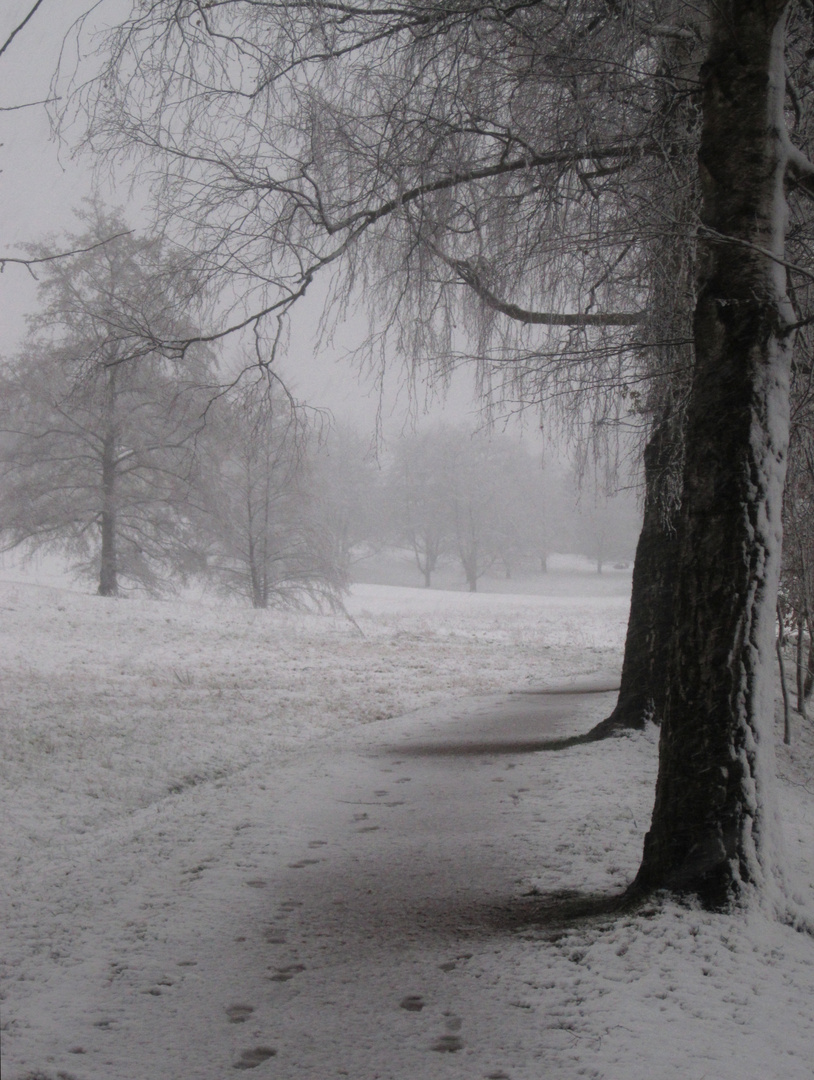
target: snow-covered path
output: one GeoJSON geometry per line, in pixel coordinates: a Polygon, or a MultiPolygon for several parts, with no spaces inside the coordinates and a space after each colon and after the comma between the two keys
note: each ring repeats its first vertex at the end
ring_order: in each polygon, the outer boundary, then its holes
{"type": "MultiPolygon", "coordinates": [[[[633,913],[567,919],[562,894],[579,899],[621,890],[636,870],[652,799],[656,754],[652,735],[535,753],[538,738],[584,731],[608,712],[624,607],[614,599],[441,597],[398,590],[359,593],[365,638],[334,624],[191,606],[103,603],[72,593],[15,588],[3,590],[4,751],[3,1077],[12,1080],[218,1080],[250,1067],[257,1079],[492,1080],[810,1080],[814,1048],[814,942],[758,914],[747,920],[660,902],[633,913]],[[534,688],[522,665],[551,688],[573,670],[589,693],[437,694],[438,680],[534,688]],[[430,705],[388,718],[394,702],[422,696],[430,705]],[[347,712],[358,700],[364,723],[347,712]]],[[[792,753],[781,752],[783,806],[790,861],[811,898],[814,799],[808,789],[812,751],[808,729],[798,729],[792,753]]]]}
{"type": "Polygon", "coordinates": [[[608,706],[607,694],[585,698],[524,695],[464,702],[455,716],[432,710],[377,726],[375,745],[358,734],[328,740],[234,774],[226,782],[193,787],[96,834],[85,849],[79,843],[40,890],[52,910],[33,903],[20,917],[48,939],[52,963],[46,982],[16,1009],[11,1065],[28,1064],[89,1078],[155,1078],[178,1075],[207,1080],[274,1050],[267,1074],[282,1077],[413,1077],[489,1075],[511,1067],[512,1077],[537,1076],[546,1041],[510,972],[502,972],[506,932],[493,927],[506,905],[527,888],[534,836],[545,813],[538,759],[512,752],[514,739],[559,732],[576,706],[600,716],[608,706]],[[454,744],[498,738],[492,752],[454,744]]]}

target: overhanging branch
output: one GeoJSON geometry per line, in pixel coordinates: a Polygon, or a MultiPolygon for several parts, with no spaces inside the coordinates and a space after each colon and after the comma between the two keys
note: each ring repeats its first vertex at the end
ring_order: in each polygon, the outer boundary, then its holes
{"type": "Polygon", "coordinates": [[[515,321],[529,325],[541,325],[577,328],[590,326],[601,327],[620,327],[640,325],[646,318],[645,312],[599,313],[589,313],[585,312],[569,313],[542,312],[525,309],[515,304],[501,300],[486,286],[475,268],[465,260],[448,257],[435,245],[429,244],[429,248],[436,256],[456,273],[462,282],[472,289],[486,305],[515,321]]]}
{"type": "Polygon", "coordinates": [[[638,156],[659,148],[634,142],[628,144],[599,147],[592,150],[566,150],[526,156],[477,169],[459,171],[426,183],[417,185],[371,209],[361,210],[337,222],[331,222],[326,219],[323,223],[329,235],[361,224],[368,226],[389,215],[401,207],[409,204],[425,196],[481,180],[548,165],[558,165],[575,164],[582,161],[599,161],[608,159],[638,156]]]}

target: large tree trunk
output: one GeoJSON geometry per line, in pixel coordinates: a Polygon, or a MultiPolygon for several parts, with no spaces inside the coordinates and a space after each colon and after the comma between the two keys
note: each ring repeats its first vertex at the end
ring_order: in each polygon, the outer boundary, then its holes
{"type": "Polygon", "coordinates": [[[775,0],[724,0],[713,6],[708,59],[704,67],[703,132],[699,158],[704,200],[699,290],[694,329],[696,360],[688,417],[675,612],[654,811],[634,892],[663,887],[695,894],[710,908],[767,888],[776,873],[771,792],[773,771],[774,623],[781,541],[781,504],[788,434],[789,349],[785,273],[768,252],[782,259],[784,246],[786,154],[783,129],[785,3],[775,0]]]}
{"type": "Polygon", "coordinates": [[[631,598],[619,695],[613,713],[589,732],[590,739],[600,739],[623,730],[642,730],[648,721],[660,722],[664,704],[665,676],[673,612],[674,571],[677,547],[676,532],[665,519],[664,508],[659,496],[662,472],[672,465],[675,452],[672,442],[675,436],[671,419],[663,416],[653,431],[644,453],[645,501],[642,527],[637,546],[632,579],[631,598]]]}

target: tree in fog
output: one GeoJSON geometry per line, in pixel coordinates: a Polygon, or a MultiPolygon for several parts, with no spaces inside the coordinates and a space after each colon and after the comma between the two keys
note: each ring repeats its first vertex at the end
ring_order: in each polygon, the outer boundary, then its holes
{"type": "Polygon", "coordinates": [[[534,508],[541,493],[534,491],[533,472],[535,467],[523,449],[506,437],[478,435],[467,438],[459,436],[456,449],[449,458],[450,496],[455,550],[462,567],[469,592],[476,592],[479,579],[499,564],[510,574],[518,559],[538,551],[540,543],[536,530],[539,520],[534,508]]]}
{"type": "Polygon", "coordinates": [[[573,476],[569,479],[570,490],[578,492],[571,514],[571,551],[590,557],[596,565],[598,575],[602,573],[609,562],[631,559],[636,543],[640,521],[635,491],[619,489],[619,478],[604,477],[597,471],[591,475],[573,476]]]}
{"type": "Polygon", "coordinates": [[[442,556],[454,556],[460,562],[469,591],[476,591],[479,579],[498,565],[507,576],[531,558],[536,566],[547,540],[543,509],[542,468],[519,446],[508,437],[472,434],[460,428],[439,424],[423,432],[401,438],[396,445],[386,479],[388,513],[397,542],[409,544],[427,588],[442,556]]]}
{"type": "Polygon", "coordinates": [[[779,617],[796,628],[796,675],[797,709],[805,717],[806,703],[814,690],[814,654],[812,630],[814,626],[814,409],[814,390],[811,335],[807,332],[800,336],[793,374],[792,417],[789,458],[783,504],[783,521],[784,539],[781,578],[781,601],[778,607],[779,617]]]}
{"type": "Polygon", "coordinates": [[[315,490],[320,501],[323,526],[333,550],[333,558],[344,574],[348,574],[355,559],[382,542],[382,514],[380,472],[371,441],[345,423],[334,422],[324,427],[314,452],[313,463],[315,490]]]}
{"type": "Polygon", "coordinates": [[[411,436],[404,436],[396,443],[386,479],[389,516],[393,525],[393,535],[398,543],[406,543],[412,551],[425,586],[429,588],[440,558],[454,548],[455,532],[452,460],[461,434],[453,429],[437,425],[427,431],[411,436]]]}
{"type": "Polygon", "coordinates": [[[316,437],[307,415],[275,382],[262,379],[249,385],[238,385],[216,401],[208,412],[200,486],[200,516],[197,520],[205,552],[207,572],[225,592],[243,594],[257,609],[276,605],[301,606],[310,602],[335,608],[341,605],[341,594],[346,585],[346,575],[340,563],[315,478],[313,454],[316,437]]]}
{"type": "MultiPolygon", "coordinates": [[[[185,313],[193,296],[181,266],[164,244],[132,235],[120,219],[95,207],[85,216],[86,232],[67,241],[72,248],[92,248],[84,254],[45,264],[39,291],[41,307],[20,355],[3,363],[0,423],[0,526],[6,546],[48,547],[79,558],[79,568],[97,578],[99,595],[116,596],[125,581],[154,591],[162,587],[170,573],[188,568],[189,540],[183,511],[194,467],[194,439],[204,405],[203,386],[208,376],[208,357],[205,350],[190,348],[180,357],[168,358],[157,343],[169,336],[191,335],[195,330],[185,313]],[[118,237],[97,247],[98,241],[119,233],[118,237]]],[[[42,257],[49,249],[34,249],[34,257],[42,257]]]]}

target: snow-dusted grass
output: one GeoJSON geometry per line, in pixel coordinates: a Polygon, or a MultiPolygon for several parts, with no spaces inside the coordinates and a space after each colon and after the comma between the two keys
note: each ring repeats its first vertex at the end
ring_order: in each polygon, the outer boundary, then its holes
{"type": "MultiPolygon", "coordinates": [[[[614,695],[549,696],[509,692],[610,682],[620,662],[629,579],[560,572],[524,595],[466,594],[369,585],[354,586],[346,618],[262,612],[208,602],[107,601],[53,584],[0,580],[2,703],[0,785],[3,813],[3,1065],[10,1080],[220,1080],[235,1068],[257,1068],[256,1077],[376,1080],[599,1078],[606,1080],[809,1078],[814,1057],[814,946],[809,938],[757,914],[741,920],[660,901],[634,913],[573,916],[573,910],[620,890],[635,871],[652,799],[657,751],[653,735],[550,753],[523,753],[512,745],[519,736],[584,731],[609,710],[614,695]]],[[[792,751],[779,750],[788,859],[810,897],[814,799],[812,729],[797,723],[792,751]]]]}

